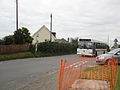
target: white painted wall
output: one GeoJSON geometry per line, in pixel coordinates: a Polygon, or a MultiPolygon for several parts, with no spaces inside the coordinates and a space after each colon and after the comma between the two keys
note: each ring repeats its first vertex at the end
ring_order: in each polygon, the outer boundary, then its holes
{"type": "MultiPolygon", "coordinates": [[[[46,26],[42,26],[32,37],[33,37],[33,41],[32,44],[36,44],[38,40],[38,43],[43,42],[45,42],[45,40],[50,40],[50,32],[46,26]]],[[[52,41],[55,41],[56,37],[55,38],[53,34],[52,36],[52,41]]]]}

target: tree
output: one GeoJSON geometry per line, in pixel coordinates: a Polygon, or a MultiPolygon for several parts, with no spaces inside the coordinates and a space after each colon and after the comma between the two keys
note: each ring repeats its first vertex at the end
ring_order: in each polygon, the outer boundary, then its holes
{"type": "Polygon", "coordinates": [[[4,40],[0,39],[0,45],[3,45],[4,44],[4,40]]]}
{"type": "Polygon", "coordinates": [[[14,32],[14,38],[15,44],[24,44],[25,42],[24,37],[21,30],[22,29],[18,29],[18,30],[14,32]]]}
{"type": "Polygon", "coordinates": [[[118,45],[118,48],[120,48],[120,45],[118,45]]]}
{"type": "Polygon", "coordinates": [[[78,38],[71,38],[71,43],[76,44],[74,45],[78,45],[78,38]]]}
{"type": "Polygon", "coordinates": [[[2,39],[4,40],[2,41],[4,45],[7,45],[14,44],[14,39],[13,35],[8,35],[10,36],[6,36],[2,39]]]}
{"type": "Polygon", "coordinates": [[[32,43],[33,38],[31,37],[28,29],[24,27],[23,26],[21,30],[24,37],[26,43],[32,43]]]}
{"type": "Polygon", "coordinates": [[[15,44],[19,44],[32,43],[33,38],[31,37],[28,29],[24,27],[23,27],[21,28],[20,28],[16,31],[14,33],[15,44]]]}

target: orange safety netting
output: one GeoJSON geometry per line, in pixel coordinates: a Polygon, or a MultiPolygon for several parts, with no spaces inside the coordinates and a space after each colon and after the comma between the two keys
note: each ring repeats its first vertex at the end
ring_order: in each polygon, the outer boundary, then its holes
{"type": "Polygon", "coordinates": [[[111,59],[113,58],[109,59],[109,62],[111,62],[107,65],[97,65],[96,62],[96,58],[94,57],[85,57],[79,56],[77,57],[76,57],[70,60],[61,60],[61,62],[59,72],[59,73],[58,90],[113,90],[115,87],[117,82],[118,74],[118,64],[117,60],[111,59]]]}

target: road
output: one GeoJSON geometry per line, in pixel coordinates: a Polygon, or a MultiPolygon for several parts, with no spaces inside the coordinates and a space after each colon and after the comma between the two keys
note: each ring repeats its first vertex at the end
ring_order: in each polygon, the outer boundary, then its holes
{"type": "MultiPolygon", "coordinates": [[[[58,88],[58,71],[53,71],[55,72],[51,72],[42,76],[41,76],[34,80],[29,83],[28,83],[25,85],[17,89],[18,90],[57,90],[58,88]]],[[[69,65],[65,67],[65,69],[73,67],[77,69],[78,67],[80,70],[80,67],[82,71],[83,70],[88,67],[92,67],[97,65],[95,61],[95,58],[85,57],[77,57],[71,60],[67,60],[67,65],[69,65]],[[76,60],[78,62],[75,62],[76,60]],[[72,62],[73,60],[74,62],[72,62]]],[[[69,74],[73,75],[70,73],[69,73],[69,74]]],[[[74,70],[73,71],[74,73],[74,70]]]]}
{"type": "Polygon", "coordinates": [[[61,56],[47,57],[37,58],[21,59],[8,61],[4,61],[0,62],[0,90],[14,90],[19,87],[27,83],[28,82],[33,80],[41,75],[41,76],[58,69],[59,68],[59,64],[61,59],[65,59],[67,60],[72,58],[78,55],[63,55],[65,56],[61,56]]]}

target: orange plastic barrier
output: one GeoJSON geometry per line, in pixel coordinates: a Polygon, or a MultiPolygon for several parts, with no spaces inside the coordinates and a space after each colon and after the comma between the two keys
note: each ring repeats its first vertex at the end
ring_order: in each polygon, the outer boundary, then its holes
{"type": "Polygon", "coordinates": [[[83,57],[79,56],[77,57],[76,57],[70,60],[61,60],[59,72],[59,73],[58,90],[113,90],[115,87],[117,82],[118,76],[118,64],[117,60],[111,59],[109,59],[109,65],[97,65],[95,61],[96,58],[92,57],[83,57]]]}

